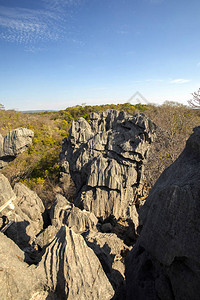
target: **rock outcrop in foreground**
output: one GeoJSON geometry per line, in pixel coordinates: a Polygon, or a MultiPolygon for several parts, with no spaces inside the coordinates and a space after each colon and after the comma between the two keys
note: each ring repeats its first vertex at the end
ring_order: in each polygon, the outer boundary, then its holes
{"type": "Polygon", "coordinates": [[[6,226],[9,220],[13,223],[6,231],[6,235],[10,238],[22,249],[26,248],[34,240],[36,236],[43,228],[43,214],[45,210],[44,206],[41,199],[37,195],[37,194],[29,189],[21,183],[16,183],[13,191],[8,180],[4,175],[0,174],[0,220],[1,222],[0,227],[6,226]]]}
{"type": "Polygon", "coordinates": [[[141,234],[127,261],[126,268],[127,290],[127,300],[131,299],[146,300],[150,299],[169,300],[196,300],[200,299],[200,291],[199,287],[200,279],[200,200],[200,127],[197,127],[187,142],[185,149],[175,163],[165,170],[156,183],[140,212],[140,224],[142,228],[141,234]]]}
{"type": "Polygon", "coordinates": [[[11,131],[3,138],[1,134],[0,135],[0,169],[7,165],[7,163],[11,161],[17,156],[23,152],[31,145],[34,134],[33,131],[26,128],[19,128],[11,131]]]}
{"type": "Polygon", "coordinates": [[[42,259],[36,271],[45,275],[46,283],[50,290],[54,291],[58,299],[67,299],[71,300],[78,299],[82,300],[89,299],[103,299],[108,300],[112,298],[114,294],[114,291],[104,272],[102,267],[98,259],[94,253],[86,244],[82,236],[74,232],[66,226],[62,226],[54,239],[46,249],[42,259]]]}
{"type": "Polygon", "coordinates": [[[143,188],[145,183],[144,176],[144,166],[148,153],[149,147],[154,137],[156,127],[144,114],[139,114],[132,116],[122,111],[109,110],[101,114],[91,113],[89,123],[81,117],[77,122],[73,122],[70,131],[69,138],[63,143],[62,164],[63,169],[66,176],[70,174],[76,186],[75,205],[88,211],[93,213],[96,217],[104,219],[113,215],[116,219],[121,218],[130,219],[134,222],[137,222],[137,216],[136,203],[138,198],[143,195],[143,188]]]}
{"type": "Polygon", "coordinates": [[[1,288],[0,295],[0,299],[43,299],[50,299],[55,300],[60,299],[104,299],[109,300],[114,296],[115,292],[104,271],[102,265],[93,251],[86,243],[84,239],[80,234],[76,234],[71,228],[78,232],[87,231],[90,227],[94,229],[97,221],[96,217],[88,212],[83,212],[76,208],[63,197],[58,194],[55,204],[52,208],[52,225],[50,225],[44,230],[44,223],[43,218],[45,211],[41,199],[32,191],[20,183],[16,184],[13,191],[6,177],[0,174],[0,189],[1,193],[0,202],[1,212],[0,210],[1,229],[3,229],[4,234],[0,232],[0,284],[1,288]],[[12,221],[7,224],[8,220],[12,221]]]}
{"type": "Polygon", "coordinates": [[[47,299],[48,294],[44,290],[44,286],[36,275],[37,275],[33,266],[31,267],[24,262],[24,252],[18,248],[16,244],[2,233],[0,231],[0,287],[0,299],[13,299],[17,300],[26,299],[38,299],[36,298],[30,298],[36,294],[41,297],[37,298],[43,300],[47,299]]]}

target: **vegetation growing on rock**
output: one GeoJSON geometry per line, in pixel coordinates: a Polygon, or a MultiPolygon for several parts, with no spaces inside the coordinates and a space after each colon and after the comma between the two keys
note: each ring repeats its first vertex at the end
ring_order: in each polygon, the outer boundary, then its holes
{"type": "Polygon", "coordinates": [[[200,112],[176,103],[166,103],[162,106],[146,105],[125,103],[116,105],[80,106],[70,107],[64,110],[54,112],[32,113],[24,113],[13,111],[0,110],[0,133],[4,136],[11,130],[20,127],[25,127],[34,131],[34,136],[33,143],[26,152],[21,154],[1,172],[8,177],[12,185],[17,182],[22,182],[32,189],[36,191],[43,200],[47,206],[51,203],[56,193],[61,191],[58,185],[60,171],[59,160],[59,155],[61,151],[62,139],[68,136],[68,132],[72,121],[82,117],[89,121],[89,114],[92,112],[102,112],[109,109],[123,110],[131,114],[138,112],[143,112],[155,123],[161,128],[157,141],[150,155],[150,164],[146,169],[149,189],[153,185],[158,177],[166,167],[170,165],[178,156],[184,148],[186,140],[192,132],[192,128],[196,126],[200,123],[200,112]]]}

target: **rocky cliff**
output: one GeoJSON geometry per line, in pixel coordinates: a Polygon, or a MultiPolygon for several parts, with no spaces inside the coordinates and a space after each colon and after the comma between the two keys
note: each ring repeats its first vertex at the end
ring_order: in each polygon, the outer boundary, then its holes
{"type": "Polygon", "coordinates": [[[62,160],[63,176],[71,176],[76,186],[76,192],[74,204],[79,207],[91,212],[98,218],[106,219],[112,215],[117,219],[121,218],[130,219],[134,222],[137,222],[137,212],[136,207],[138,199],[143,196],[145,182],[144,173],[144,167],[148,153],[149,148],[154,138],[156,127],[145,115],[139,114],[132,116],[122,111],[109,110],[101,114],[91,113],[89,124],[85,119],[81,118],[76,122],[72,123],[68,140],[65,140],[63,144],[62,160]]]}
{"type": "Polygon", "coordinates": [[[164,171],[156,183],[140,212],[140,225],[142,230],[139,238],[127,261],[126,268],[127,290],[127,299],[169,299],[194,300],[200,299],[200,292],[199,288],[200,276],[199,272],[200,262],[200,199],[200,127],[197,127],[187,142],[186,148],[174,164],[164,171]]]}
{"type": "Polygon", "coordinates": [[[95,229],[96,222],[96,217],[88,212],[81,212],[60,195],[58,195],[51,213],[52,220],[50,225],[45,229],[44,219],[45,211],[41,200],[37,195],[22,184],[16,184],[13,190],[4,175],[0,175],[1,201],[1,228],[3,233],[0,233],[0,258],[1,256],[0,269],[1,299],[92,299],[111,299],[114,295],[114,290],[106,275],[100,262],[92,249],[88,247],[83,237],[78,233],[76,234],[71,228],[78,232],[87,231],[90,227],[95,229]]]}

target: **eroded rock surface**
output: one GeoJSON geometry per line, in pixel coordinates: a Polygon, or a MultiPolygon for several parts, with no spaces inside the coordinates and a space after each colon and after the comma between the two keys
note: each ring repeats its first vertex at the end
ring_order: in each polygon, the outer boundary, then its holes
{"type": "MultiPolygon", "coordinates": [[[[0,292],[0,299],[14,299],[19,300],[23,299],[28,300],[35,294],[44,294],[44,286],[40,280],[40,278],[39,271],[37,275],[39,276],[37,278],[34,267],[29,267],[24,261],[24,252],[19,249],[15,243],[0,232],[0,287],[1,285],[0,292]]],[[[45,297],[39,299],[47,299],[45,297]]]]}
{"type": "Polygon", "coordinates": [[[13,201],[17,200],[16,199],[16,196],[12,189],[8,180],[3,174],[0,174],[0,216],[2,216],[5,211],[8,212],[14,209],[13,201]]]}
{"type": "Polygon", "coordinates": [[[127,288],[127,299],[133,299],[132,295],[136,295],[134,299],[168,299],[195,300],[200,299],[200,292],[199,288],[200,276],[199,270],[200,270],[200,207],[200,127],[197,127],[187,142],[185,149],[175,163],[165,170],[156,183],[140,212],[140,224],[142,228],[141,234],[127,262],[126,268],[127,288]]]}
{"type": "Polygon", "coordinates": [[[91,231],[84,235],[84,237],[88,246],[93,249],[93,250],[99,259],[107,276],[109,279],[113,287],[117,291],[124,283],[125,277],[124,272],[125,274],[124,259],[130,248],[124,244],[122,240],[118,238],[116,234],[111,233],[107,233],[95,232],[91,231]]]}
{"type": "Polygon", "coordinates": [[[95,214],[96,216],[104,219],[112,215],[117,219],[120,217],[135,219],[136,211],[135,205],[138,197],[143,195],[144,178],[144,174],[143,170],[149,147],[154,137],[156,127],[144,114],[139,114],[132,116],[124,112],[119,112],[112,109],[100,114],[94,113],[90,114],[90,123],[82,118],[72,124],[68,141],[64,141],[63,146],[63,152],[61,156],[63,169],[66,174],[71,174],[73,180],[76,186],[77,191],[75,199],[75,205],[95,214]]]}
{"type": "Polygon", "coordinates": [[[34,240],[36,236],[43,228],[44,223],[43,219],[43,215],[45,211],[45,209],[42,201],[37,195],[34,191],[32,191],[23,184],[18,182],[14,187],[14,191],[17,197],[13,216],[14,222],[9,228],[6,232],[7,236],[8,236],[18,244],[22,249],[28,246],[34,240]]]}
{"type": "Polygon", "coordinates": [[[95,216],[94,214],[84,210],[80,210],[79,208],[74,206],[74,204],[70,203],[66,198],[59,194],[56,195],[56,200],[52,206],[50,215],[51,221],[53,226],[59,228],[64,224],[68,226],[69,228],[73,229],[74,232],[79,233],[90,230],[91,229],[95,230],[98,220],[95,216]]]}
{"type": "Polygon", "coordinates": [[[7,165],[7,163],[23,152],[31,145],[34,134],[33,131],[26,128],[18,128],[9,132],[4,138],[0,134],[0,168],[2,168],[7,165]]]}
{"type": "Polygon", "coordinates": [[[98,259],[94,253],[86,244],[82,236],[73,232],[74,231],[63,225],[54,239],[47,248],[37,269],[37,272],[45,274],[47,286],[52,290],[59,299],[78,299],[82,300],[89,299],[102,299],[109,300],[114,296],[114,291],[104,272],[102,267],[98,259]]]}
{"type": "Polygon", "coordinates": [[[43,220],[43,216],[45,209],[43,204],[41,200],[36,193],[31,190],[21,183],[16,184],[13,191],[7,178],[2,174],[0,174],[0,214],[2,221],[3,219],[2,226],[7,224],[5,223],[10,221],[14,222],[10,226],[6,231],[6,235],[10,238],[22,249],[26,247],[31,244],[35,237],[43,228],[44,223],[43,220]]]}

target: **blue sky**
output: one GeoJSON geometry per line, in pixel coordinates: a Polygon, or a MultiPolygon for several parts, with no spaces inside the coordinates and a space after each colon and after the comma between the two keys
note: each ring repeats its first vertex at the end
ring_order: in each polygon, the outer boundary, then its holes
{"type": "Polygon", "coordinates": [[[200,2],[196,0],[191,1],[169,0],[0,0],[0,103],[4,104],[7,109],[27,110],[32,109],[63,109],[69,106],[85,103],[89,105],[127,102],[138,90],[149,102],[160,103],[166,100],[177,101],[187,104],[187,100],[191,98],[191,93],[197,90],[200,86],[200,19],[199,15],[200,7],[200,2]]]}

